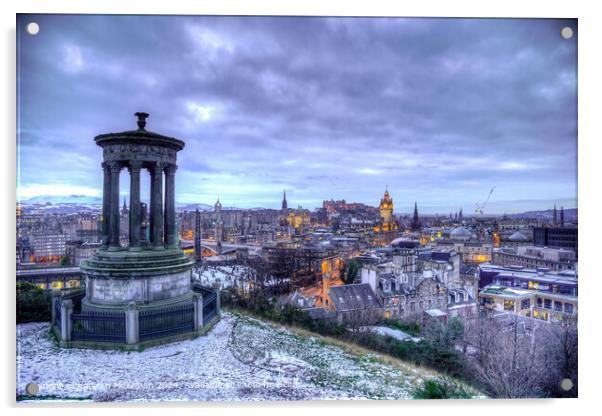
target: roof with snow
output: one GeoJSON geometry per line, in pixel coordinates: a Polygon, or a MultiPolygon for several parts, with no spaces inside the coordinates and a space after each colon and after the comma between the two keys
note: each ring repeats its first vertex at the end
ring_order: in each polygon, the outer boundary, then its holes
{"type": "Polygon", "coordinates": [[[431,317],[440,317],[445,316],[448,314],[438,309],[428,309],[430,310],[425,310],[424,313],[431,317]]]}
{"type": "Polygon", "coordinates": [[[450,235],[452,238],[455,237],[471,237],[472,233],[467,229],[465,227],[459,226],[451,231],[450,235]]]}
{"type": "Polygon", "coordinates": [[[519,231],[517,231],[511,235],[508,239],[508,240],[513,241],[528,241],[528,238],[523,234],[519,231]]]}

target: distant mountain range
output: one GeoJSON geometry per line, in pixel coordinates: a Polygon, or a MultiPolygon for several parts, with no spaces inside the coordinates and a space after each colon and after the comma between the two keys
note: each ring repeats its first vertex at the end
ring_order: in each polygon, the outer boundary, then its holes
{"type": "Polygon", "coordinates": [[[102,197],[98,196],[74,195],[63,196],[41,195],[26,199],[20,201],[22,205],[56,205],[65,204],[88,205],[102,205],[102,197]]]}
{"type": "MultiPolygon", "coordinates": [[[[24,206],[34,206],[43,208],[49,211],[64,211],[75,212],[81,208],[100,208],[102,205],[102,196],[97,196],[77,195],[76,194],[65,196],[43,195],[21,200],[20,203],[24,206]]],[[[533,211],[505,215],[510,218],[531,218],[551,220],[553,217],[553,209],[533,211]]],[[[214,211],[214,205],[199,203],[178,203],[177,208],[181,211],[193,211],[198,208],[201,211],[214,211]]],[[[578,222],[578,208],[569,208],[564,210],[565,222],[570,223],[578,222]]],[[[236,209],[235,207],[222,207],[224,211],[236,209]]],[[[259,210],[264,208],[257,207],[249,210],[259,210]]],[[[557,209],[558,221],[560,214],[560,209],[557,209]]]]}
{"type": "MultiPolygon", "coordinates": [[[[20,204],[25,207],[32,206],[52,211],[62,207],[67,209],[71,212],[78,207],[89,207],[98,208],[102,206],[102,197],[96,196],[74,195],[63,196],[43,195],[21,200],[20,204]]],[[[177,206],[179,210],[193,211],[197,208],[202,211],[214,211],[214,206],[212,205],[199,203],[197,204],[182,204],[178,203],[177,206]]],[[[230,210],[235,208],[223,207],[222,210],[230,210]]],[[[123,201],[120,200],[120,207],[123,201]]],[[[126,198],[126,203],[130,203],[129,202],[126,198]]]]}

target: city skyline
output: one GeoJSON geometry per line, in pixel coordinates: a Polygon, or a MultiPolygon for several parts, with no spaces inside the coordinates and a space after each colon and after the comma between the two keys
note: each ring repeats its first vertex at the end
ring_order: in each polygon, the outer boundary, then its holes
{"type": "MultiPolygon", "coordinates": [[[[474,212],[475,203],[484,201],[491,186],[497,186],[487,208],[493,214],[577,206],[576,69],[576,38],[562,39],[559,31],[568,24],[577,35],[576,20],[544,19],[312,18],[19,15],[18,20],[18,199],[42,195],[101,195],[100,156],[92,138],[98,134],[135,128],[133,112],[149,111],[148,129],[184,139],[188,150],[181,160],[176,187],[178,203],[214,203],[218,196],[225,206],[279,208],[284,188],[292,207],[314,208],[330,198],[376,205],[387,185],[398,212],[411,212],[415,200],[424,214],[463,210],[466,216],[474,212]],[[41,29],[37,36],[24,35],[23,26],[35,18],[41,29]]],[[[122,181],[121,196],[127,195],[128,182],[122,181]]]]}

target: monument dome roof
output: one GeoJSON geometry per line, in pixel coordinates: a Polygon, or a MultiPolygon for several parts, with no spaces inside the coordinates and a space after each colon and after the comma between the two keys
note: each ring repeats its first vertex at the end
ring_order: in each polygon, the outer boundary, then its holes
{"type": "Polygon", "coordinates": [[[185,145],[183,141],[173,137],[163,135],[149,131],[145,129],[146,123],[146,118],[150,115],[146,113],[140,112],[135,114],[138,119],[138,129],[115,133],[114,132],[99,135],[94,138],[96,144],[102,147],[106,145],[119,144],[144,144],[172,148],[179,151],[183,149],[185,145]]]}

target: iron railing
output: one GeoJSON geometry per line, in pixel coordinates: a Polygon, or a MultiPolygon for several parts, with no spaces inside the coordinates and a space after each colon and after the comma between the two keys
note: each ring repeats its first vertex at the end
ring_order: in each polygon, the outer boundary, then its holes
{"type": "Polygon", "coordinates": [[[194,305],[192,303],[184,305],[172,306],[157,309],[139,311],[139,337],[140,341],[144,341],[184,333],[192,332],[194,329],[194,305]]]}
{"type": "Polygon", "coordinates": [[[206,324],[212,320],[215,316],[217,312],[217,296],[216,292],[212,292],[212,293],[203,297],[203,326],[208,325],[206,324]]]}
{"type": "Polygon", "coordinates": [[[76,314],[72,314],[72,339],[76,341],[92,341],[101,342],[126,343],[125,312],[95,312],[87,311],[87,312],[76,314]]]}

